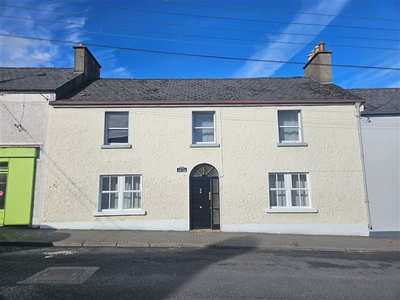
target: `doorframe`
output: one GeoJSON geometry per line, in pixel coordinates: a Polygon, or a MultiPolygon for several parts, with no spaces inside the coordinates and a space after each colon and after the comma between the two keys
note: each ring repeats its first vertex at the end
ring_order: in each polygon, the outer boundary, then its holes
{"type": "Polygon", "coordinates": [[[210,189],[212,197],[210,207],[211,207],[210,212],[211,224],[210,229],[215,230],[220,230],[220,223],[221,215],[220,211],[221,206],[220,199],[220,190],[219,175],[218,171],[215,167],[211,165],[206,163],[202,163],[195,166],[190,173],[189,180],[189,229],[191,230],[193,229],[192,220],[192,201],[193,203],[192,194],[192,182],[196,180],[201,180],[208,181],[210,185],[210,189]],[[216,192],[213,185],[216,180],[218,188],[216,192]],[[218,223],[214,222],[215,213],[218,213],[218,217],[216,219],[218,223]],[[218,196],[218,206],[214,207],[214,201],[217,201],[218,196]]]}

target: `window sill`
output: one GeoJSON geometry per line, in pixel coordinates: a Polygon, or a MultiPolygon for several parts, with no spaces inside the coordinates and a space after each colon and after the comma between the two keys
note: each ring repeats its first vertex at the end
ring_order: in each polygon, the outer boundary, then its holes
{"type": "Polygon", "coordinates": [[[202,144],[190,144],[190,148],[199,148],[214,147],[220,147],[220,144],[214,143],[206,143],[202,144]]]}
{"type": "Polygon", "coordinates": [[[101,145],[101,149],[131,149],[132,147],[132,145],[130,144],[113,144],[111,145],[101,145]]]}
{"type": "Polygon", "coordinates": [[[306,207],[302,208],[267,208],[266,211],[268,213],[318,213],[318,210],[314,208],[309,208],[306,207]]]}
{"type": "Polygon", "coordinates": [[[94,211],[93,216],[97,217],[108,216],[129,216],[142,215],[146,215],[147,213],[146,211],[142,210],[132,210],[130,211],[107,211],[95,212],[94,211]]]}
{"type": "Polygon", "coordinates": [[[278,143],[277,146],[280,147],[307,147],[308,145],[308,143],[300,142],[286,142],[288,143],[284,142],[286,143],[278,143]]]}

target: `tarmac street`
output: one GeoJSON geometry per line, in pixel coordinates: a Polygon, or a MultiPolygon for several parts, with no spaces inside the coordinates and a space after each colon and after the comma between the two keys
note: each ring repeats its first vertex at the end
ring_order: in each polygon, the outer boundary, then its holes
{"type": "Polygon", "coordinates": [[[0,227],[0,300],[57,299],[231,299],[400,299],[400,240],[396,238],[382,238],[339,236],[283,235],[273,234],[209,232],[137,231],[99,230],[46,230],[17,227],[0,227]]]}
{"type": "Polygon", "coordinates": [[[113,299],[139,299],[143,300],[174,299],[316,299],[375,299],[396,300],[400,298],[400,261],[398,252],[332,251],[253,248],[185,247],[172,248],[162,247],[139,247],[135,248],[103,247],[29,247],[3,246],[0,255],[0,299],[11,300],[29,300],[86,299],[90,300],[113,299]]]}

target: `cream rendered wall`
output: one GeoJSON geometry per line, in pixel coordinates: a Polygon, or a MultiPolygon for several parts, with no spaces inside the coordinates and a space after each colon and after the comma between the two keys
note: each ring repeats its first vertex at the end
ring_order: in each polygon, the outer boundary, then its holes
{"type": "Polygon", "coordinates": [[[44,165],[46,158],[46,147],[45,149],[47,131],[48,101],[54,99],[54,94],[30,94],[8,93],[1,93],[0,98],[0,146],[21,146],[35,147],[39,148],[39,155],[36,161],[35,183],[35,187],[33,203],[32,222],[32,226],[39,226],[42,221],[42,210],[44,175],[44,165]],[[15,125],[22,124],[23,130],[19,130],[15,125]]]}
{"type": "Polygon", "coordinates": [[[221,216],[221,231],[243,231],[318,234],[344,234],[367,235],[368,231],[359,144],[357,122],[354,105],[335,106],[181,107],[79,108],[51,108],[49,115],[48,150],[49,157],[46,169],[45,203],[42,227],[71,228],[111,228],[189,230],[189,175],[192,168],[201,163],[209,163],[218,169],[220,177],[221,216]],[[96,217],[92,214],[97,210],[99,189],[99,176],[105,174],[143,174],[142,208],[146,211],[146,216],[108,216],[96,217]],[[268,172],[310,172],[313,206],[319,213],[267,213],[268,203],[268,172]],[[308,147],[278,147],[277,109],[298,109],[302,112],[304,139],[308,147]],[[104,115],[106,111],[129,111],[129,139],[132,149],[101,149],[104,135],[104,115]],[[215,111],[217,141],[221,147],[203,148],[191,148],[192,111],[215,111]],[[177,173],[176,169],[181,166],[187,167],[188,173],[177,173]]]}

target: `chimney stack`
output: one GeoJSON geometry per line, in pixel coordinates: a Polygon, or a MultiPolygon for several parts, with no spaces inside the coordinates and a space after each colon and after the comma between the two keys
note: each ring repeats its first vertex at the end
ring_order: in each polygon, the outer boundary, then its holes
{"type": "Polygon", "coordinates": [[[303,68],[305,71],[305,76],[310,77],[322,83],[332,83],[331,55],[332,51],[325,51],[325,45],[324,41],[320,41],[318,45],[312,50],[308,56],[308,62],[303,68]]]}
{"type": "Polygon", "coordinates": [[[85,80],[90,78],[91,79],[95,79],[100,78],[100,70],[101,66],[100,65],[88,49],[84,44],[80,44],[73,47],[75,52],[74,55],[74,72],[83,73],[85,80]]]}

